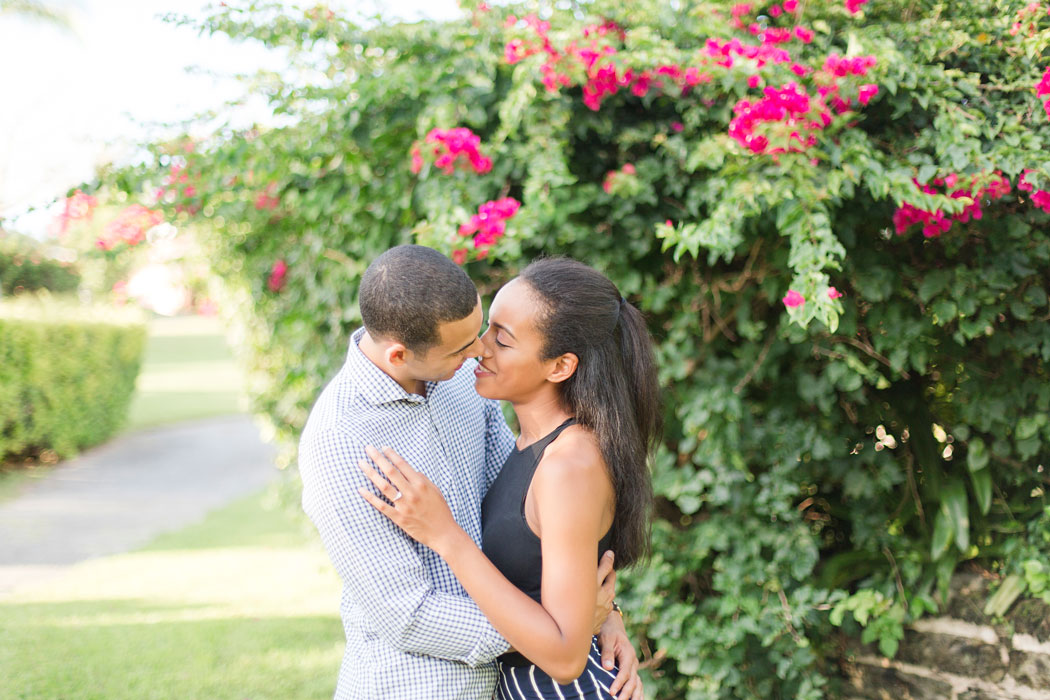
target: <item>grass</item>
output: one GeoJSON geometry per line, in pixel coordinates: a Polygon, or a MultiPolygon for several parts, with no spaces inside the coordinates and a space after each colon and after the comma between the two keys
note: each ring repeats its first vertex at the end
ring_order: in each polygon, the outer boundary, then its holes
{"type": "Polygon", "coordinates": [[[235,365],[218,319],[194,316],[190,317],[156,318],[150,321],[148,339],[143,363],[130,409],[127,428],[131,430],[184,420],[239,413],[247,409],[242,390],[242,377],[235,365]]]}
{"type": "Polygon", "coordinates": [[[212,513],[200,523],[160,537],[140,551],[83,562],[59,577],[0,600],[0,696],[5,700],[183,700],[311,700],[332,698],[344,641],[338,614],[339,582],[315,536],[307,533],[297,519],[271,503],[274,487],[212,513]]]}

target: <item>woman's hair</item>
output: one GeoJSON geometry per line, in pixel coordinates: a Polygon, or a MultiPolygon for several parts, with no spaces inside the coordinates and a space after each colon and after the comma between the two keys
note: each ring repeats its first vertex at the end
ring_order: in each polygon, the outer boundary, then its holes
{"type": "Polygon", "coordinates": [[[545,339],[541,359],[549,359],[571,352],[580,359],[575,373],[561,385],[563,398],[579,424],[593,430],[614,484],[616,503],[611,542],[617,567],[626,566],[648,555],[650,534],[649,518],[653,497],[647,459],[658,438],[662,420],[658,383],[651,341],[641,313],[625,300],[612,282],[595,269],[569,258],[544,258],[531,263],[519,276],[537,296],[541,309],[536,326],[545,339]]]}

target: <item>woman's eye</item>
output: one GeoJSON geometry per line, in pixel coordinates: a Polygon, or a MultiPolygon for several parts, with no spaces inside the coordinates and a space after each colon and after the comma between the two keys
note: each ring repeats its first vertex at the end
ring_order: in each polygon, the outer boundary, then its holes
{"type": "Polygon", "coordinates": [[[494,341],[497,346],[505,348],[509,347],[508,345],[500,341],[497,334],[497,336],[495,336],[494,341]]]}

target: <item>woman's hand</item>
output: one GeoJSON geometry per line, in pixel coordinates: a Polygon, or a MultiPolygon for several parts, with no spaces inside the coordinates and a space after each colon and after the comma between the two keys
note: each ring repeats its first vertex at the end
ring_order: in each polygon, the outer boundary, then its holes
{"type": "Polygon", "coordinates": [[[380,451],[369,445],[365,451],[380,470],[375,469],[365,460],[359,460],[358,465],[386,501],[364,487],[358,490],[371,505],[405,531],[410,537],[440,553],[440,544],[463,531],[455,521],[441,492],[427,477],[416,470],[391,448],[385,447],[380,451]]]}

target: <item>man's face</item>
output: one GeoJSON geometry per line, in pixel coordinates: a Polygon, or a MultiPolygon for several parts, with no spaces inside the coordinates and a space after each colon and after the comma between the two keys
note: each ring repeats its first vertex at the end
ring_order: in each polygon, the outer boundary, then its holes
{"type": "Polygon", "coordinates": [[[466,318],[439,324],[438,329],[438,343],[432,346],[422,354],[409,353],[406,359],[406,367],[414,378],[421,381],[441,381],[451,379],[467,358],[475,357],[481,354],[482,348],[479,336],[483,318],[480,297],[474,309],[466,318]]]}

